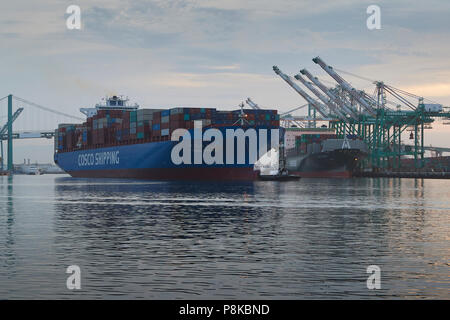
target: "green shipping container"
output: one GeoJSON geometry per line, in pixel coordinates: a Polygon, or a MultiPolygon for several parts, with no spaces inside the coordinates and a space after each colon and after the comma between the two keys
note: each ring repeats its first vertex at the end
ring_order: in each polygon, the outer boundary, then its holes
{"type": "Polygon", "coordinates": [[[142,132],[138,132],[137,135],[137,139],[143,139],[144,137],[144,133],[142,132]]]}
{"type": "Polygon", "coordinates": [[[190,119],[190,115],[188,114],[184,114],[184,119],[185,121],[189,121],[190,119]]]}

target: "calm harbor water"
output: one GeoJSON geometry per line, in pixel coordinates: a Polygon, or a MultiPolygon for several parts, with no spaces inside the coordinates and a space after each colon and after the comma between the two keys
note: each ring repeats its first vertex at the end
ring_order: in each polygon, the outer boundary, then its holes
{"type": "Polygon", "coordinates": [[[17,176],[0,178],[0,299],[30,298],[35,299],[56,298],[71,299],[107,298],[188,299],[294,299],[317,298],[337,299],[352,298],[450,298],[450,180],[394,179],[303,179],[297,182],[213,183],[196,183],[74,179],[64,175],[17,176]],[[81,290],[67,290],[65,269],[70,265],[78,265],[81,269],[81,290]],[[366,267],[377,264],[381,269],[381,290],[368,290],[366,267]]]}

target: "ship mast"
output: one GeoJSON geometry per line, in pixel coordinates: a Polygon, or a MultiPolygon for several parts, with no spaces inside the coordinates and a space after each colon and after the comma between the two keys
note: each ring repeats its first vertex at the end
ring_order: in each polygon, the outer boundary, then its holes
{"type": "Polygon", "coordinates": [[[241,126],[244,126],[244,123],[245,121],[248,126],[250,124],[246,118],[246,115],[243,110],[244,108],[244,104],[242,101],[239,105],[240,108],[239,119],[235,122],[232,124],[234,125],[238,123],[240,123],[241,126]]]}

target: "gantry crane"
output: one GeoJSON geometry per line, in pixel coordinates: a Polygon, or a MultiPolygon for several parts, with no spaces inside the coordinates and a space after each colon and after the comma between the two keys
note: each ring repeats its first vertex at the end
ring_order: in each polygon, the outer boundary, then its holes
{"type": "Polygon", "coordinates": [[[376,116],[376,109],[374,109],[375,101],[367,101],[365,96],[363,92],[359,91],[354,88],[346,81],[335,72],[332,67],[326,64],[319,56],[313,59],[313,63],[319,64],[325,72],[327,72],[339,85],[355,99],[359,102],[368,113],[373,116],[376,116]]]}
{"type": "Polygon", "coordinates": [[[376,86],[374,95],[370,96],[364,92],[353,87],[345,80],[330,66],[323,61],[319,56],[312,60],[317,64],[338,83],[334,88],[329,88],[324,85],[306,69],[301,69],[300,73],[294,77],[317,97],[321,102],[314,99],[308,94],[289,76],[283,73],[278,67],[274,66],[273,70],[310,104],[316,111],[330,118],[329,127],[335,129],[338,138],[346,138],[348,134],[359,136],[368,146],[369,154],[364,164],[365,168],[371,168],[376,171],[386,168],[400,168],[402,156],[414,156],[416,168],[421,168],[424,164],[424,129],[428,128],[435,118],[441,118],[446,119],[450,118],[450,112],[443,110],[442,105],[436,104],[425,104],[423,98],[385,84],[381,81],[372,81],[376,86]],[[402,148],[401,134],[411,127],[410,139],[414,140],[414,145],[410,148],[402,148]],[[387,99],[388,94],[398,100],[397,104],[387,99]],[[418,100],[417,105],[407,99],[412,97],[418,100]],[[395,110],[385,106],[388,103],[396,106],[395,110]],[[311,82],[303,78],[300,74],[305,75],[311,82]],[[402,110],[402,105],[407,107],[407,110],[402,110]],[[315,88],[322,90],[323,94],[315,88]]]}
{"type": "MultiPolygon", "coordinates": [[[[298,128],[303,128],[307,126],[303,123],[307,121],[308,123],[313,122],[315,128],[315,122],[321,120],[330,120],[328,119],[317,118],[315,115],[315,111],[312,115],[310,110],[314,110],[309,103],[300,106],[292,109],[286,112],[279,114],[280,120],[285,123],[281,125],[288,128],[290,123],[294,123],[298,128]],[[296,111],[304,108],[308,106],[308,117],[302,116],[294,116],[290,114],[296,111]]],[[[260,110],[259,105],[252,101],[251,98],[247,98],[246,103],[251,107],[256,110],[260,110]]]]}
{"type": "Polygon", "coordinates": [[[248,99],[247,97],[246,103],[251,107],[256,110],[260,110],[259,106],[251,100],[250,96],[248,99]]]}
{"type": "Polygon", "coordinates": [[[307,81],[299,74],[295,75],[294,78],[298,80],[306,87],[315,95],[326,105],[327,105],[330,110],[340,119],[343,121],[347,122],[347,119],[345,113],[341,112],[337,106],[318,91],[311,83],[307,81]]]}
{"type": "Polygon", "coordinates": [[[358,119],[358,115],[356,111],[350,106],[345,103],[345,102],[332,92],[332,90],[321,83],[317,77],[312,76],[312,75],[308,70],[304,69],[303,68],[300,72],[300,73],[306,76],[324,93],[331,99],[331,101],[342,108],[344,113],[349,115],[354,119],[358,119]]]}
{"type": "Polygon", "coordinates": [[[19,116],[24,109],[25,108],[18,108],[14,113],[12,116],[12,118],[1,128],[0,133],[0,138],[1,158],[1,171],[5,170],[4,169],[4,162],[3,143],[3,136],[8,130],[8,126],[9,128],[12,124],[19,116]]]}
{"type": "Polygon", "coordinates": [[[311,104],[314,109],[325,118],[328,118],[329,116],[325,106],[321,103],[315,100],[311,97],[302,89],[297,85],[291,77],[283,73],[277,66],[273,66],[273,71],[277,74],[286,82],[299,94],[310,104],[311,104]]]}

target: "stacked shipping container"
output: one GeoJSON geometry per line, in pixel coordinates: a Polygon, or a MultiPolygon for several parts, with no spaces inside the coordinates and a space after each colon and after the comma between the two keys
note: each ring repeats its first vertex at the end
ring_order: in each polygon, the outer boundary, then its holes
{"type": "MultiPolygon", "coordinates": [[[[204,128],[225,126],[240,125],[241,110],[229,111],[218,111],[212,108],[189,108],[179,107],[166,110],[160,109],[143,109],[131,111],[127,110],[113,110],[103,109],[97,110],[97,114],[88,118],[84,124],[63,124],[59,125],[55,139],[55,148],[60,152],[114,145],[140,143],[154,141],[167,141],[174,130],[179,128],[194,129],[194,121],[201,120],[204,128]]],[[[279,127],[279,116],[276,110],[244,110],[245,126],[258,126],[279,127]]]]}
{"type": "Polygon", "coordinates": [[[323,141],[329,139],[335,139],[338,137],[334,134],[303,134],[295,137],[295,150],[300,153],[305,154],[307,153],[308,149],[308,145],[320,144],[323,141]]]}

